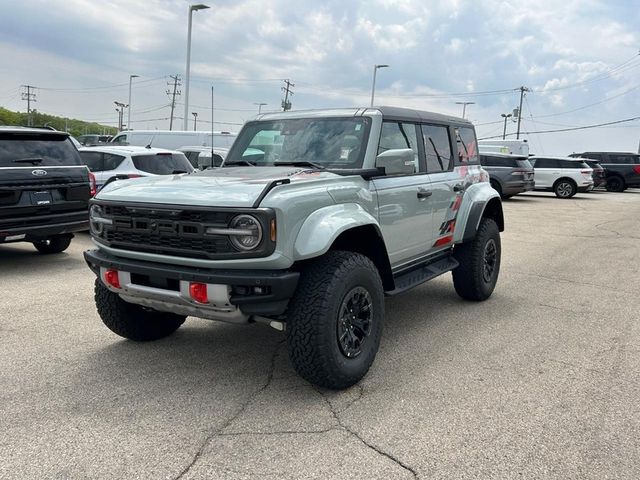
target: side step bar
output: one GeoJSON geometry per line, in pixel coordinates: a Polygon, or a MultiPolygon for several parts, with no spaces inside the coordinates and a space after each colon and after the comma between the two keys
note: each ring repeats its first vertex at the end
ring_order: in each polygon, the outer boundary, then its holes
{"type": "Polygon", "coordinates": [[[452,270],[460,265],[451,255],[431,263],[420,266],[409,271],[394,276],[395,289],[384,293],[388,296],[391,296],[399,294],[436,277],[452,270]]]}

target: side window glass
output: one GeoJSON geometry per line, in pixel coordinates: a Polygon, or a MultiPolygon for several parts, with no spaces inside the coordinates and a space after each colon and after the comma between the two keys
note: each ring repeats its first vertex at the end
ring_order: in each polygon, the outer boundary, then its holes
{"type": "Polygon", "coordinates": [[[103,154],[98,152],[92,152],[84,151],[80,153],[83,163],[88,167],[90,171],[95,172],[99,172],[104,170],[103,165],[103,154]]]}
{"type": "Polygon", "coordinates": [[[448,127],[444,126],[426,125],[422,125],[422,134],[424,143],[427,168],[427,173],[435,173],[444,171],[448,171],[452,169],[452,153],[448,127]]]}
{"type": "Polygon", "coordinates": [[[125,157],[120,155],[110,154],[105,153],[103,158],[104,158],[103,162],[104,162],[103,166],[104,170],[113,170],[117,168],[121,164],[125,157]]]}
{"type": "Polygon", "coordinates": [[[478,164],[478,152],[475,131],[469,127],[457,127],[455,130],[458,153],[458,163],[463,165],[470,164],[478,164]]]}
{"type": "Polygon", "coordinates": [[[414,124],[395,122],[387,122],[383,122],[378,151],[379,154],[391,149],[412,149],[414,153],[414,173],[419,171],[418,149],[417,144],[416,128],[414,124]]]}

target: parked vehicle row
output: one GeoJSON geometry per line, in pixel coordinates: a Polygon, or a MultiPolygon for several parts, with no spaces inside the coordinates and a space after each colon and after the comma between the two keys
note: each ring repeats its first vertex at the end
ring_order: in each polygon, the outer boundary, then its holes
{"type": "Polygon", "coordinates": [[[584,152],[582,153],[574,153],[569,156],[574,157],[596,160],[605,170],[607,190],[614,192],[621,192],[628,188],[640,188],[640,154],[621,152],[584,152]]]}
{"type": "MultiPolygon", "coordinates": [[[[603,187],[612,192],[619,192],[631,187],[640,187],[640,155],[632,153],[596,152],[574,153],[567,157],[549,156],[528,156],[496,153],[494,150],[501,148],[493,145],[482,145],[480,154],[481,162],[490,175],[491,186],[505,199],[517,194],[532,190],[553,191],[559,198],[572,198],[576,193],[590,191],[595,188],[603,187]],[[526,180],[533,178],[533,185],[526,180]]],[[[517,148],[514,143],[508,148],[517,148]]]]}

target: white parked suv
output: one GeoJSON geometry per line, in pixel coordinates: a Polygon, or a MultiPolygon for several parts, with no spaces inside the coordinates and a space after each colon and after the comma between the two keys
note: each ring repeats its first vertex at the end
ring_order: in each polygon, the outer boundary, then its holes
{"type": "Polygon", "coordinates": [[[530,163],[534,166],[534,178],[536,190],[543,190],[552,191],[560,198],[571,198],[578,192],[585,192],[593,189],[594,183],[592,176],[593,169],[580,158],[534,156],[529,158],[530,163]]]}
{"type": "Polygon", "coordinates": [[[105,183],[114,177],[120,179],[159,175],[168,175],[178,173],[190,173],[195,170],[189,161],[182,152],[158,148],[150,148],[135,146],[98,146],[78,149],[84,165],[87,165],[96,178],[96,189],[100,190],[105,183]]]}
{"type": "Polygon", "coordinates": [[[201,170],[211,167],[217,167],[221,166],[228,152],[228,148],[195,146],[186,146],[176,149],[179,151],[185,154],[185,155],[194,168],[201,170]]]}

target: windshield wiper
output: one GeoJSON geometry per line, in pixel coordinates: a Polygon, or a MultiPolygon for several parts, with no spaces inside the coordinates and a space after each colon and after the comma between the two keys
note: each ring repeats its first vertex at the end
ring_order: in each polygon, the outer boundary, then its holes
{"type": "Polygon", "coordinates": [[[314,162],[301,160],[295,161],[281,161],[272,163],[275,166],[285,166],[289,165],[292,166],[300,166],[304,167],[305,166],[320,169],[325,169],[325,166],[319,164],[314,162]]]}
{"type": "Polygon", "coordinates": [[[40,164],[44,159],[40,157],[30,157],[32,158],[28,158],[16,159],[12,161],[15,163],[31,163],[34,165],[40,164]]]}
{"type": "Polygon", "coordinates": [[[227,162],[225,160],[224,165],[224,166],[235,165],[241,165],[252,166],[256,166],[255,163],[252,162],[248,160],[239,160],[235,161],[227,162]]]}

